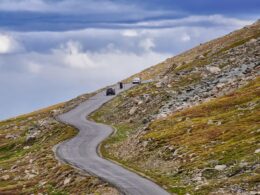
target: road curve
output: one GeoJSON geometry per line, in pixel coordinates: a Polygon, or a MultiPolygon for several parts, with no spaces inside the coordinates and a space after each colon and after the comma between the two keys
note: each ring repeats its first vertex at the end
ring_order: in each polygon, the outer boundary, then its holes
{"type": "MultiPolygon", "coordinates": [[[[113,98],[115,96],[105,96],[105,92],[102,91],[89,99],[70,111],[59,116],[58,117],[60,121],[71,125],[77,128],[79,132],[77,136],[67,141],[61,143],[57,146],[55,151],[56,155],[60,160],[100,178],[115,186],[122,194],[137,195],[166,195],[170,194],[153,182],[138,175],[112,162],[102,158],[98,155],[97,150],[99,144],[110,135],[113,131],[112,127],[103,124],[99,124],[86,119],[87,116],[94,111],[113,98]]],[[[122,90],[117,89],[117,94],[133,86],[129,84],[122,90]]]]}

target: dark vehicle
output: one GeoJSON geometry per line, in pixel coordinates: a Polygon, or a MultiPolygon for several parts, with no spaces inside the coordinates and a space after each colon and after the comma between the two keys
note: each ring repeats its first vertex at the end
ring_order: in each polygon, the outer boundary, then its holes
{"type": "Polygon", "coordinates": [[[106,91],[106,96],[113,95],[115,95],[115,89],[111,88],[108,88],[106,91]]]}
{"type": "Polygon", "coordinates": [[[121,82],[119,82],[119,85],[120,89],[123,89],[123,83],[121,82]]]}

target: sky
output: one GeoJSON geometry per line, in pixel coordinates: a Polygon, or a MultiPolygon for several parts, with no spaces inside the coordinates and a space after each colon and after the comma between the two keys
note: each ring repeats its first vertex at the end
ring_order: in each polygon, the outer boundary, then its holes
{"type": "Polygon", "coordinates": [[[178,54],[199,44],[229,33],[246,25],[251,24],[260,18],[260,0],[191,0],[187,1],[173,0],[47,0],[0,0],[0,120],[15,116],[71,99],[81,94],[89,92],[116,82],[170,57],[178,54]]]}

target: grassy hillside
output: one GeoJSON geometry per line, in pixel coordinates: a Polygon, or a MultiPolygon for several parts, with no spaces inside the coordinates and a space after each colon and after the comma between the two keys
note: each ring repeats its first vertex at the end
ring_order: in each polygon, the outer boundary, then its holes
{"type": "MultiPolygon", "coordinates": [[[[177,112],[165,118],[153,121],[143,130],[135,130],[134,122],[127,122],[114,124],[118,131],[115,135],[110,138],[103,144],[102,151],[105,156],[146,174],[151,177],[170,191],[179,194],[184,194],[188,192],[194,194],[206,194],[210,192],[220,193],[222,190],[226,193],[233,193],[255,191],[259,187],[260,177],[260,171],[259,167],[260,157],[259,143],[260,137],[260,103],[260,77],[243,88],[226,96],[177,112]]],[[[102,121],[101,117],[103,113],[97,112],[93,117],[102,121]]],[[[107,104],[104,109],[108,108],[109,104],[107,104]]]]}
{"type": "Polygon", "coordinates": [[[116,133],[104,142],[101,149],[104,156],[119,162],[128,167],[145,174],[160,184],[170,192],[174,194],[257,194],[260,186],[259,170],[260,150],[259,144],[260,128],[259,114],[260,80],[259,76],[260,54],[260,23],[258,22],[226,36],[200,46],[167,61],[168,65],[164,63],[140,73],[143,78],[157,78],[154,82],[140,85],[123,93],[92,114],[94,120],[112,125],[117,129],[116,133]]]}
{"type": "Polygon", "coordinates": [[[92,176],[84,174],[67,165],[59,163],[56,159],[52,150],[55,145],[62,141],[71,138],[77,134],[77,130],[54,119],[58,113],[64,112],[72,108],[84,100],[85,100],[91,95],[83,95],[74,100],[37,111],[32,113],[8,120],[0,122],[0,194],[32,194],[36,193],[49,194],[89,194],[93,193],[100,194],[117,194],[117,191],[104,182],[92,176]]]}

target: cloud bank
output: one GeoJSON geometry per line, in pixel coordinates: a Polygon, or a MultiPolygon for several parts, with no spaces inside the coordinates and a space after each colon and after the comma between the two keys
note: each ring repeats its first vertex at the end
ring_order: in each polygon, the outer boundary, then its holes
{"type": "Polygon", "coordinates": [[[0,54],[4,54],[18,52],[23,51],[23,47],[11,36],[7,34],[1,34],[0,32],[0,54]]]}
{"type": "Polygon", "coordinates": [[[251,23],[258,18],[259,13],[255,11],[260,1],[250,0],[252,4],[248,2],[228,1],[221,0],[217,1],[200,0],[192,1],[167,0],[161,1],[157,0],[141,1],[134,0],[130,2],[125,0],[34,0],[0,0],[0,88],[1,92],[0,101],[0,119],[27,112],[72,98],[80,94],[92,91],[123,79],[163,60],[211,39],[221,36],[251,23]],[[235,2],[238,6],[234,7],[235,2]]]}

